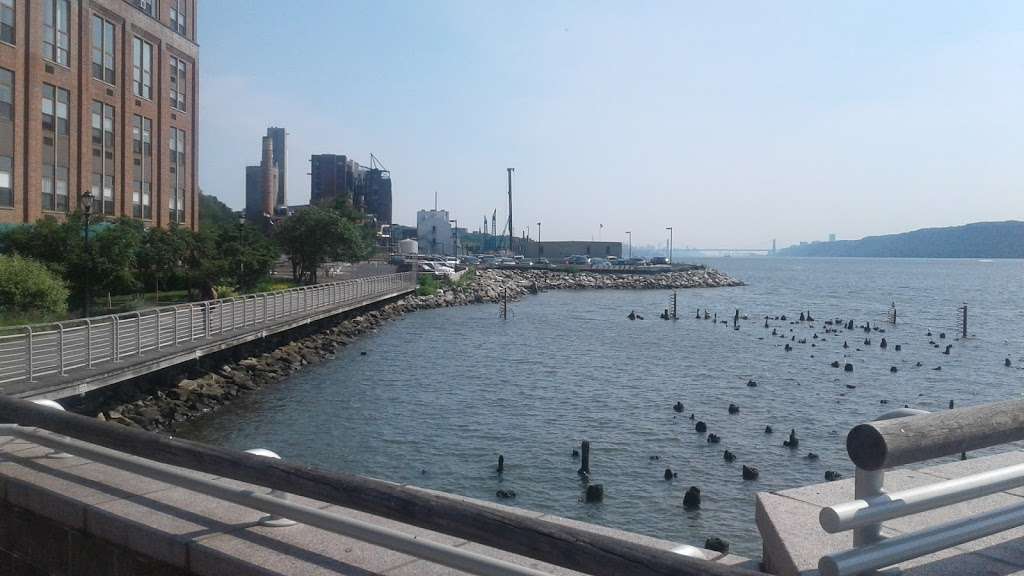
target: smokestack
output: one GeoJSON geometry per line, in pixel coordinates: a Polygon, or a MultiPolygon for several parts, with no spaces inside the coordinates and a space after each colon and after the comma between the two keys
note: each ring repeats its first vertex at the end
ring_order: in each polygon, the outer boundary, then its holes
{"type": "Polygon", "coordinates": [[[261,180],[261,188],[263,212],[269,215],[273,215],[275,202],[277,191],[275,172],[276,172],[273,161],[273,140],[269,135],[262,138],[261,180]]]}

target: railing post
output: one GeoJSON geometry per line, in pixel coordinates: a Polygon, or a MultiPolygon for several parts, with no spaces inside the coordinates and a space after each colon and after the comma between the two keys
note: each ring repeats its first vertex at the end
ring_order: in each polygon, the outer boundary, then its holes
{"type": "Polygon", "coordinates": [[[264,324],[268,322],[268,315],[267,294],[261,295],[263,306],[263,322],[264,324]]]}
{"type": "Polygon", "coordinates": [[[64,329],[62,323],[57,323],[58,328],[59,352],[59,363],[60,373],[62,376],[65,375],[64,361],[64,329]]]}
{"type": "MultiPolygon", "coordinates": [[[[858,467],[855,472],[854,499],[865,499],[884,494],[884,470],[870,471],[864,470],[858,467]]],[[[881,534],[881,522],[853,529],[853,547],[862,547],[878,542],[882,539],[881,534]]]]}
{"type": "Polygon", "coordinates": [[[137,312],[136,333],[136,338],[137,356],[141,356],[142,350],[142,333],[141,335],[142,327],[141,319],[142,315],[141,312],[137,312]]]}
{"type": "MultiPolygon", "coordinates": [[[[855,471],[854,499],[865,499],[884,494],[886,491],[884,487],[884,470],[867,471],[857,467],[855,471]]],[[[855,548],[867,546],[882,540],[881,531],[881,522],[853,529],[853,544],[855,548]]],[[[928,413],[927,411],[907,408],[901,408],[885,413],[875,420],[884,420],[928,413]]]]}
{"type": "Polygon", "coordinates": [[[246,325],[246,300],[245,296],[242,296],[242,321],[241,326],[244,328],[246,325]]]}
{"type": "Polygon", "coordinates": [[[92,356],[92,328],[91,319],[86,318],[87,326],[86,338],[87,358],[87,364],[88,368],[92,368],[93,363],[92,356]]]}
{"type": "Polygon", "coordinates": [[[194,305],[190,304],[189,307],[189,340],[190,342],[194,340],[195,327],[194,324],[194,305]]]}
{"type": "Polygon", "coordinates": [[[158,308],[156,311],[156,331],[155,329],[156,337],[156,349],[159,351],[161,348],[161,312],[158,308]]]}
{"type": "Polygon", "coordinates": [[[114,362],[118,362],[120,349],[119,340],[119,321],[116,315],[112,315],[112,324],[113,358],[114,362]]]}
{"type": "Polygon", "coordinates": [[[178,341],[178,307],[174,305],[173,310],[173,328],[172,333],[173,345],[177,345],[178,341]]]}
{"type": "Polygon", "coordinates": [[[210,325],[211,321],[210,316],[210,301],[206,301],[204,304],[204,338],[208,339],[210,336],[210,325]]]}
{"type": "Polygon", "coordinates": [[[33,357],[33,334],[31,326],[25,326],[28,331],[27,346],[28,372],[29,382],[34,382],[33,357]]]}

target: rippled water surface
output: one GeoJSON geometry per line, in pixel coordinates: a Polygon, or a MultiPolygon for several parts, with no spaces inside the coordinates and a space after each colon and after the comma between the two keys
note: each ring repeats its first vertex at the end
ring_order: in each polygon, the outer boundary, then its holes
{"type": "Polygon", "coordinates": [[[705,262],[748,283],[746,287],[679,291],[680,321],[659,321],[671,291],[596,291],[544,293],[513,304],[514,319],[501,321],[493,304],[413,313],[352,344],[339,355],[189,425],[182,436],[240,449],[265,447],[308,464],[494,500],[497,488],[515,490],[514,505],[696,544],[713,534],[730,540],[736,553],[759,557],[760,543],[754,523],[753,493],[821,482],[827,469],[853,474],[842,443],[850,427],[903,403],[928,410],[944,410],[952,398],[959,407],[1020,396],[1024,374],[1024,261],[728,258],[705,262]],[[580,503],[581,487],[571,450],[583,439],[591,439],[593,481],[605,484],[606,498],[602,504],[580,503]],[[899,323],[869,337],[860,330],[825,336],[822,321],[833,316],[881,324],[891,301],[897,305],[899,323]],[[771,336],[762,317],[784,314],[791,320],[808,309],[816,319],[813,327],[772,320],[769,324],[788,337],[807,338],[806,345],[771,336]],[[739,329],[693,318],[699,306],[730,320],[736,308],[749,317],[739,329]],[[971,339],[955,340],[957,307],[967,301],[971,339]],[[702,488],[703,509],[685,512],[681,497],[690,484],[702,488]],[[710,446],[687,417],[692,412],[723,440],[710,446]],[[780,445],[792,426],[802,441],[798,452],[780,445]],[[742,481],[741,464],[756,465],[762,473],[758,481],[742,481]],[[954,344],[949,357],[928,344],[930,328],[937,342],[954,344]],[[832,360],[854,364],[853,374],[829,366],[832,360]],[[503,478],[494,473],[498,453],[506,458],[503,478]],[[662,479],[665,466],[679,473],[673,482],[662,479]],[[725,448],[739,456],[733,464],[722,461],[725,448]],[[633,309],[647,318],[633,323],[625,317],[633,309]],[[684,415],[671,410],[676,400],[685,403],[684,415]],[[740,414],[727,414],[730,402],[740,405],[740,414]],[[812,462],[802,457],[810,450],[822,457],[812,462]],[[882,335],[889,341],[887,351],[877,346],[882,335]]]}

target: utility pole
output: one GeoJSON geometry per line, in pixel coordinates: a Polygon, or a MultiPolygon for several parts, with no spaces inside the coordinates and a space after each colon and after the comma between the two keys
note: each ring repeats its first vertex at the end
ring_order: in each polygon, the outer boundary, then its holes
{"type": "Polygon", "coordinates": [[[628,239],[628,258],[632,258],[631,251],[631,231],[626,231],[626,232],[628,239]]]}
{"type": "Polygon", "coordinates": [[[458,223],[457,219],[452,219],[448,221],[455,225],[453,229],[454,247],[454,255],[458,258],[458,223]]]}
{"type": "Polygon", "coordinates": [[[509,212],[508,220],[509,238],[510,243],[509,248],[511,254],[514,255],[515,253],[513,246],[514,239],[513,224],[512,199],[512,174],[515,169],[511,167],[507,168],[508,180],[508,190],[509,212]]]}
{"type": "Polygon", "coordinates": [[[668,250],[668,263],[671,265],[673,261],[672,257],[673,247],[673,227],[665,227],[670,233],[669,243],[668,250]]]}
{"type": "Polygon", "coordinates": [[[538,221],[537,224],[538,232],[537,239],[537,243],[539,244],[541,240],[541,222],[538,221]]]}

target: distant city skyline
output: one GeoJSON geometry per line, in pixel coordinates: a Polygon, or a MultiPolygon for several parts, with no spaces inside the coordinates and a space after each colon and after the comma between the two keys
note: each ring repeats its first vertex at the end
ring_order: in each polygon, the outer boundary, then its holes
{"type": "Polygon", "coordinates": [[[310,155],[344,152],[365,165],[373,152],[392,172],[395,222],[414,226],[416,211],[437,205],[464,222],[477,222],[497,208],[499,229],[506,215],[505,167],[515,166],[515,232],[543,220],[545,240],[596,239],[624,241],[631,230],[634,245],[663,243],[663,228],[674,226],[676,244],[703,247],[780,247],[829,237],[852,238],[979,221],[1024,218],[1024,164],[1019,161],[1024,122],[1019,54],[1024,53],[1024,3],[787,3],[729,5],[681,2],[593,3],[355,2],[312,0],[291,4],[258,0],[222,0],[201,4],[201,186],[237,209],[243,205],[245,166],[259,155],[259,137],[269,125],[288,127],[288,203],[308,200],[310,155]]]}

